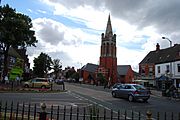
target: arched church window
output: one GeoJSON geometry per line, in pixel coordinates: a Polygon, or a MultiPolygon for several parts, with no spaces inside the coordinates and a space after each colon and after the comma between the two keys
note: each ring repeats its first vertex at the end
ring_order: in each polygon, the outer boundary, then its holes
{"type": "Polygon", "coordinates": [[[106,55],[110,54],[109,53],[109,43],[107,43],[107,45],[106,49],[107,47],[106,51],[106,55]]]}

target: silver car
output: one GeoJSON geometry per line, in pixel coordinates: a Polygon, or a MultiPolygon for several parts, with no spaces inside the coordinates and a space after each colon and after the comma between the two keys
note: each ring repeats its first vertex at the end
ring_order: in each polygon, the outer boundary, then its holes
{"type": "Polygon", "coordinates": [[[147,101],[150,97],[150,91],[143,86],[138,84],[122,84],[119,83],[115,84],[112,88],[112,96],[115,97],[119,97],[128,99],[131,102],[136,100],[140,100],[140,99],[144,101],[144,102],[148,102],[147,101]]]}

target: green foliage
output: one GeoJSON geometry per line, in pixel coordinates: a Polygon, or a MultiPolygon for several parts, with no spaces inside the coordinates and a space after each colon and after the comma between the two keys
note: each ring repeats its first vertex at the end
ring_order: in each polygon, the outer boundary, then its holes
{"type": "Polygon", "coordinates": [[[54,69],[55,77],[56,79],[58,77],[58,73],[61,71],[62,65],[62,64],[59,59],[54,59],[52,62],[52,66],[51,64],[53,71],[54,69]]]}
{"type": "Polygon", "coordinates": [[[72,78],[76,80],[77,82],[79,79],[79,73],[78,72],[74,72],[71,77],[72,78]]]}
{"type": "Polygon", "coordinates": [[[98,82],[99,80],[101,85],[102,85],[106,82],[106,78],[105,77],[102,73],[98,73],[97,76],[98,82]]]}
{"type": "Polygon", "coordinates": [[[38,57],[33,60],[34,64],[33,70],[33,74],[38,77],[45,77],[47,74],[50,69],[51,71],[51,66],[52,62],[51,57],[50,58],[47,54],[43,53],[40,53],[40,55],[38,57]]]}
{"type": "Polygon", "coordinates": [[[4,5],[6,6],[0,6],[0,41],[0,45],[2,48],[4,56],[4,67],[3,76],[6,75],[7,75],[8,69],[7,63],[8,59],[8,52],[10,47],[22,47],[24,48],[30,46],[35,46],[35,42],[36,44],[37,42],[35,35],[34,37],[35,33],[31,28],[33,27],[31,19],[26,15],[20,13],[16,13],[16,10],[12,8],[9,7],[9,5],[4,5]]]}
{"type": "Polygon", "coordinates": [[[72,76],[76,71],[75,72],[74,68],[66,67],[68,68],[64,68],[68,70],[67,71],[65,77],[67,78],[71,78],[72,76]]]}

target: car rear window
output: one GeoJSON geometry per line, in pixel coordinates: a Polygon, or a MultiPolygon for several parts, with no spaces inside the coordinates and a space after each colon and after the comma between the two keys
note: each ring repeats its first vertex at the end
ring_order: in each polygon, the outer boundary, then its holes
{"type": "Polygon", "coordinates": [[[35,81],[40,82],[48,82],[48,80],[46,79],[38,79],[35,81]]]}
{"type": "Polygon", "coordinates": [[[147,89],[143,86],[139,85],[132,85],[138,90],[144,90],[147,89]]]}

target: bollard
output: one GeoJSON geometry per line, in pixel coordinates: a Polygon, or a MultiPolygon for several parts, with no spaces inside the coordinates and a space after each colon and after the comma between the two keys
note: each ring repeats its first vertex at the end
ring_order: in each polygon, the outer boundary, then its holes
{"type": "Polygon", "coordinates": [[[53,87],[52,81],[50,85],[51,85],[51,90],[52,92],[52,87],[53,87]]]}
{"type": "Polygon", "coordinates": [[[11,91],[13,91],[14,83],[12,80],[11,85],[11,91]]]}
{"type": "Polygon", "coordinates": [[[147,119],[145,120],[152,120],[152,115],[151,111],[148,110],[146,114],[147,115],[147,119]]]}
{"type": "Polygon", "coordinates": [[[62,85],[63,85],[63,90],[65,90],[65,86],[64,81],[62,85]]]}
{"type": "Polygon", "coordinates": [[[46,110],[46,105],[47,104],[43,103],[41,105],[41,110],[43,110],[39,113],[40,115],[39,116],[39,120],[47,120],[47,114],[45,108],[46,110]]]}
{"type": "Polygon", "coordinates": [[[12,116],[12,120],[15,120],[15,113],[13,111],[12,116]]]}

